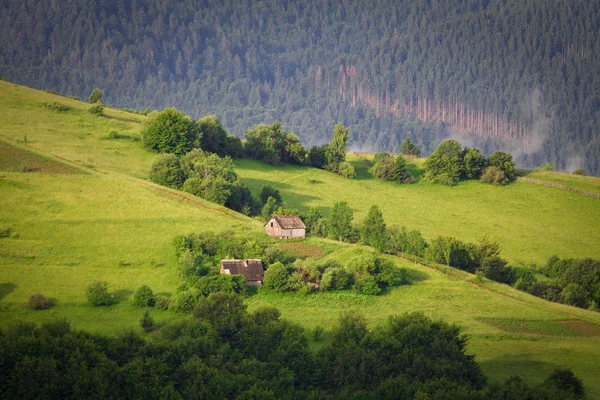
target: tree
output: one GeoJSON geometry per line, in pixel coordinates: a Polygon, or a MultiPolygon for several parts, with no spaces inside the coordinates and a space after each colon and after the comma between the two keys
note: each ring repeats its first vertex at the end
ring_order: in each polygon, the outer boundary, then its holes
{"type": "Polygon", "coordinates": [[[142,318],[140,321],[140,325],[145,333],[149,332],[153,330],[155,325],[155,321],[154,320],[151,316],[148,310],[145,310],[142,318]]]}
{"type": "Polygon", "coordinates": [[[328,145],[324,145],[322,146],[315,146],[311,147],[308,153],[308,156],[310,163],[313,167],[321,169],[325,167],[327,163],[327,158],[326,154],[328,145]]]}
{"type": "Polygon", "coordinates": [[[269,197],[266,202],[262,209],[261,214],[262,217],[264,221],[268,221],[274,214],[280,206],[280,205],[274,197],[269,197]]]}
{"type": "Polygon", "coordinates": [[[487,165],[487,161],[479,149],[469,148],[465,148],[463,159],[464,161],[464,174],[466,178],[471,179],[479,179],[483,170],[487,165]]]}
{"type": "Polygon", "coordinates": [[[553,371],[551,375],[545,380],[542,386],[548,388],[558,389],[562,393],[559,395],[573,395],[575,399],[581,399],[585,397],[585,390],[582,381],[574,375],[574,373],[569,369],[558,369],[553,371]]]}
{"type": "Polygon", "coordinates": [[[329,236],[339,240],[340,243],[352,233],[353,227],[352,228],[353,213],[347,202],[342,201],[335,203],[329,215],[327,222],[329,236]]]}
{"type": "Polygon", "coordinates": [[[509,181],[504,172],[500,169],[494,166],[489,166],[483,170],[480,180],[481,182],[495,185],[500,186],[506,185],[509,181]]]}
{"type": "Polygon", "coordinates": [[[582,308],[586,308],[589,303],[585,289],[580,285],[576,283],[570,283],[563,288],[561,295],[561,299],[563,303],[582,308]]]}
{"type": "Polygon", "coordinates": [[[515,172],[515,163],[513,160],[512,155],[503,152],[497,151],[490,156],[488,161],[489,165],[497,168],[501,170],[505,175],[508,180],[513,180],[515,172]]]}
{"type": "Polygon", "coordinates": [[[353,166],[349,163],[344,161],[339,164],[338,165],[337,173],[342,176],[349,179],[354,179],[356,176],[356,172],[353,166]]]}
{"type": "Polygon", "coordinates": [[[372,205],[363,223],[361,230],[361,241],[363,244],[370,245],[380,251],[384,251],[387,245],[386,224],[385,224],[381,210],[377,205],[372,205]]]}
{"type": "Polygon", "coordinates": [[[164,154],[156,157],[151,166],[149,177],[152,182],[165,186],[177,189],[184,183],[185,175],[182,170],[179,158],[173,154],[164,154]]]}
{"type": "Polygon", "coordinates": [[[221,337],[230,338],[240,331],[243,325],[247,307],[243,302],[243,298],[237,294],[217,292],[218,293],[211,293],[208,297],[200,299],[195,308],[194,313],[197,318],[205,320],[214,328],[221,337]]]}
{"type": "Polygon", "coordinates": [[[103,97],[103,92],[102,90],[98,88],[94,88],[91,93],[89,97],[89,103],[93,104],[101,102],[103,97]]]}
{"type": "Polygon", "coordinates": [[[454,140],[444,140],[437,148],[427,159],[425,163],[425,178],[431,181],[448,185],[455,185],[459,180],[464,168],[462,156],[462,151],[460,143],[454,140]]]}
{"type": "Polygon", "coordinates": [[[171,153],[182,156],[194,148],[200,148],[202,135],[198,130],[197,126],[191,118],[174,108],[167,108],[144,124],[142,131],[142,143],[143,147],[150,151],[158,153],[171,153]]]}
{"type": "Polygon", "coordinates": [[[287,268],[280,262],[276,262],[268,267],[264,274],[264,278],[263,287],[268,290],[276,292],[282,292],[287,290],[288,288],[289,273],[287,268]]]}
{"type": "Polygon", "coordinates": [[[111,298],[108,292],[108,282],[96,280],[89,284],[86,290],[86,295],[89,303],[93,306],[105,306],[109,304],[111,298]]]}
{"type": "Polygon", "coordinates": [[[49,308],[49,303],[47,298],[41,293],[35,293],[30,295],[28,299],[27,308],[34,310],[44,310],[49,308]]]}
{"type": "Polygon", "coordinates": [[[314,231],[316,227],[319,222],[323,217],[323,216],[320,211],[317,207],[311,207],[306,215],[307,216],[303,219],[307,229],[307,233],[311,233],[317,235],[318,233],[314,231]]]}
{"type": "Polygon", "coordinates": [[[333,140],[329,143],[326,149],[326,154],[327,164],[332,165],[338,165],[346,160],[346,147],[348,142],[349,132],[349,128],[344,128],[343,122],[339,122],[339,123],[335,125],[334,130],[333,140]]]}
{"type": "Polygon", "coordinates": [[[141,285],[136,291],[134,295],[134,304],[138,306],[143,307],[154,306],[155,302],[155,298],[152,289],[146,285],[141,285]]]}
{"type": "Polygon", "coordinates": [[[410,138],[407,138],[402,144],[400,148],[400,154],[405,155],[420,157],[421,153],[420,151],[410,138]]]}
{"type": "Polygon", "coordinates": [[[87,110],[91,113],[91,114],[99,116],[103,116],[104,114],[104,106],[99,102],[95,103],[87,110]]]}
{"type": "Polygon", "coordinates": [[[197,123],[197,128],[201,137],[200,144],[202,150],[216,154],[222,157],[228,155],[227,150],[228,135],[216,115],[209,115],[201,118],[197,123]]]}
{"type": "Polygon", "coordinates": [[[270,197],[274,198],[277,204],[280,205],[282,204],[282,199],[279,190],[274,188],[270,185],[266,185],[261,188],[260,197],[261,202],[264,206],[266,204],[269,197],[270,197]]]}

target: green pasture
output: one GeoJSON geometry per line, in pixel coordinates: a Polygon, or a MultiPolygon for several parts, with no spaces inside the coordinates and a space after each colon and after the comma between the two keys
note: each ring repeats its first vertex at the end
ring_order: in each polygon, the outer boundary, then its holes
{"type": "MultiPolygon", "coordinates": [[[[12,163],[0,164],[0,230],[10,229],[10,237],[0,238],[0,328],[19,320],[38,322],[67,317],[74,327],[112,335],[127,329],[137,329],[143,310],[132,305],[131,296],[139,285],[148,284],[156,293],[170,295],[181,282],[171,247],[172,236],[192,232],[230,230],[263,234],[262,223],[203,200],[149,183],[145,178],[153,156],[143,151],[136,140],[144,117],[106,108],[108,118],[89,115],[86,104],[0,81],[0,139],[9,157],[22,157],[15,148],[42,155],[48,164],[64,162],[78,173],[15,172],[12,163]],[[86,304],[85,287],[96,278],[108,281],[113,305],[95,308],[86,304]],[[39,290],[51,300],[51,309],[33,312],[24,306],[30,294],[39,290]],[[73,107],[72,111],[58,112],[43,106],[46,101],[61,101],[73,107]],[[120,131],[120,139],[109,140],[107,136],[111,128],[120,131]]],[[[372,326],[382,322],[391,315],[417,311],[461,326],[469,341],[468,350],[494,380],[520,374],[532,383],[541,381],[556,367],[568,367],[583,379],[591,398],[600,398],[600,381],[596,378],[600,352],[600,314],[545,301],[517,291],[505,285],[477,280],[473,275],[441,266],[435,269],[395,258],[399,267],[409,269],[414,282],[376,297],[356,295],[350,291],[307,295],[258,293],[247,298],[248,307],[276,306],[284,317],[307,328],[308,335],[317,324],[329,329],[342,311],[353,310],[363,313],[372,326]]],[[[347,180],[327,172],[306,167],[268,166],[249,160],[236,160],[237,171],[255,194],[266,183],[279,188],[288,206],[306,210],[314,205],[327,212],[335,201],[347,200],[355,211],[356,222],[362,220],[371,204],[379,204],[388,223],[420,229],[428,239],[440,234],[474,242],[486,234],[501,243],[504,256],[514,263],[544,263],[551,254],[567,257],[600,256],[600,200],[557,189],[519,182],[500,188],[467,181],[451,188],[431,184],[397,185],[374,180],[366,173],[370,161],[359,155],[348,156],[358,171],[357,180],[347,180]]],[[[324,258],[346,262],[358,253],[371,249],[313,237],[306,242],[325,248],[324,258]]],[[[167,311],[152,310],[159,324],[190,316],[167,311]]],[[[420,174],[423,160],[410,160],[410,169],[420,174]]],[[[291,246],[302,252],[312,252],[311,247],[291,246]]],[[[323,342],[310,341],[311,347],[318,348],[323,342]]]]}
{"type": "MultiPolygon", "coordinates": [[[[253,160],[236,160],[237,172],[254,193],[258,193],[263,185],[269,184],[279,189],[286,204],[290,207],[306,211],[311,207],[318,207],[326,215],[336,201],[347,201],[353,210],[356,222],[360,222],[365,216],[370,206],[376,204],[380,206],[387,224],[404,226],[420,230],[427,239],[432,239],[438,235],[453,236],[464,241],[475,242],[486,236],[500,243],[503,256],[514,264],[543,264],[554,254],[564,257],[600,257],[600,200],[563,190],[528,183],[516,182],[503,187],[484,184],[477,181],[464,181],[453,187],[423,182],[407,185],[384,182],[372,178],[367,171],[371,163],[363,157],[351,154],[347,157],[357,170],[357,180],[348,180],[326,171],[311,168],[287,165],[272,167],[253,160]]],[[[414,171],[419,171],[419,167],[412,165],[414,171]]]]}

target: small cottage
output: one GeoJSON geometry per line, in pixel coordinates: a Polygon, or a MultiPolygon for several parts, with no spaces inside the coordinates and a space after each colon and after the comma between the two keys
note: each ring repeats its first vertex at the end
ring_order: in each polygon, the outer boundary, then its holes
{"type": "Polygon", "coordinates": [[[244,277],[248,285],[261,286],[264,278],[264,271],[261,259],[249,259],[247,260],[221,260],[220,265],[220,273],[228,275],[240,275],[244,277]]]}
{"type": "Polygon", "coordinates": [[[297,216],[274,216],[269,220],[265,226],[266,234],[272,237],[278,237],[282,239],[297,238],[305,238],[306,227],[302,220],[297,216]]]}

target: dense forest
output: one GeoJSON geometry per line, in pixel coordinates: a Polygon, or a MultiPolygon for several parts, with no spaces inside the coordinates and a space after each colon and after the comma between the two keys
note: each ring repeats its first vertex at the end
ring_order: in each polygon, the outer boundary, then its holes
{"type": "Polygon", "coordinates": [[[87,96],[95,86],[104,89],[106,103],[123,107],[162,109],[173,105],[196,118],[216,113],[228,131],[241,137],[249,127],[278,120],[309,146],[329,141],[332,126],[339,121],[350,127],[349,149],[397,152],[403,140],[409,136],[427,155],[446,137],[461,138],[465,144],[481,148],[487,156],[498,149],[512,153],[520,166],[536,167],[550,161],[559,169],[585,168],[587,173],[600,175],[600,9],[594,1],[517,0],[413,1],[404,0],[342,1],[323,0],[239,1],[80,0],[68,2],[24,0],[7,0],[0,3],[0,75],[8,80],[69,95],[87,96]]]}

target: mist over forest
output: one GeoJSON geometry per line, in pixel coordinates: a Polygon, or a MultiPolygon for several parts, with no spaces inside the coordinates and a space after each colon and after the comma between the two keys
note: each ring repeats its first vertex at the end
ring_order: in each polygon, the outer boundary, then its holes
{"type": "Polygon", "coordinates": [[[340,120],[352,130],[348,149],[396,152],[404,139],[410,137],[427,156],[443,139],[453,137],[488,154],[498,149],[511,152],[521,167],[537,167],[549,161],[558,169],[571,171],[582,166],[588,174],[600,175],[600,9],[594,1],[515,0],[465,1],[344,1],[320,0],[242,1],[86,0],[68,1],[5,0],[0,5],[0,76],[13,82],[86,98],[95,86],[104,90],[106,104],[137,109],[175,107],[196,118],[215,113],[229,132],[241,137],[254,124],[278,120],[309,146],[330,141],[334,125],[340,120]]]}

